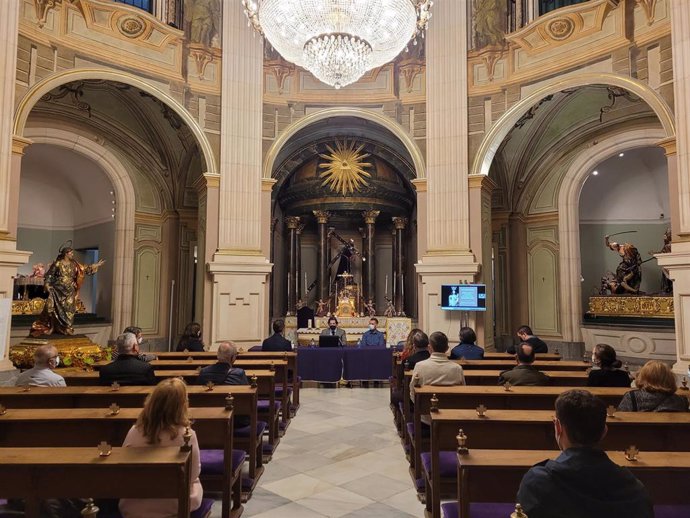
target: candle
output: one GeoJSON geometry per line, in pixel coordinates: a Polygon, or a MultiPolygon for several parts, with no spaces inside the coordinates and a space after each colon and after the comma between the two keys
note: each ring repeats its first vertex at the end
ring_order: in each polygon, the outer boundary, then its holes
{"type": "Polygon", "coordinates": [[[304,272],[304,294],[305,298],[307,295],[308,285],[307,278],[307,274],[308,273],[304,272]]]}
{"type": "Polygon", "coordinates": [[[388,293],[387,289],[388,285],[388,275],[386,275],[385,278],[385,294],[387,297],[388,293]]]}

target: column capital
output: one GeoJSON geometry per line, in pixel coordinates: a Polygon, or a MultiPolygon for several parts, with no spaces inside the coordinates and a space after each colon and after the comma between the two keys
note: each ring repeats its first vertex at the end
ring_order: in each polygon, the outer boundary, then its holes
{"type": "Polygon", "coordinates": [[[206,172],[201,175],[193,182],[193,186],[198,193],[202,193],[208,189],[214,188],[218,189],[220,186],[220,175],[206,172]]]}
{"type": "Polygon", "coordinates": [[[302,223],[297,226],[296,231],[298,235],[301,235],[303,231],[306,226],[306,223],[302,223]]]}
{"type": "Polygon", "coordinates": [[[404,230],[406,227],[408,223],[408,219],[404,217],[393,217],[392,220],[395,227],[395,230],[404,230]]]}
{"type": "Polygon", "coordinates": [[[271,192],[274,186],[277,182],[278,181],[272,178],[262,178],[261,182],[262,186],[262,191],[264,192],[268,191],[271,192]]]}
{"type": "Polygon", "coordinates": [[[478,188],[491,193],[497,186],[496,182],[487,175],[469,175],[468,178],[469,189],[476,189],[478,188]]]}
{"type": "Polygon", "coordinates": [[[327,224],[330,217],[330,213],[328,211],[318,210],[314,210],[313,213],[316,218],[318,223],[321,224],[327,224]]]}
{"type": "Polygon", "coordinates": [[[427,192],[427,179],[425,178],[418,178],[411,180],[411,181],[417,193],[423,192],[427,192]]]}
{"type": "Polygon", "coordinates": [[[676,137],[669,137],[657,142],[657,146],[661,147],[664,149],[666,156],[677,155],[677,144],[676,137]]]}
{"type": "Polygon", "coordinates": [[[299,227],[301,218],[297,216],[289,216],[284,218],[287,228],[291,230],[295,230],[299,227]]]}
{"type": "Polygon", "coordinates": [[[16,135],[12,135],[12,153],[22,155],[25,153],[25,149],[33,143],[33,141],[24,137],[16,135]]]}
{"type": "Polygon", "coordinates": [[[380,214],[380,210],[368,210],[362,212],[362,215],[366,224],[371,225],[375,224],[377,218],[380,214]]]}

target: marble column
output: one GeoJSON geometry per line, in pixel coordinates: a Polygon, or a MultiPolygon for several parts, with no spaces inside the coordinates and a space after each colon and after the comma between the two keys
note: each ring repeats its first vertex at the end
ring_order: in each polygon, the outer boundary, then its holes
{"type": "Polygon", "coordinates": [[[402,217],[392,217],[395,230],[394,249],[394,282],[395,286],[394,303],[396,314],[405,315],[405,305],[404,296],[405,290],[404,281],[404,242],[403,235],[409,219],[402,217]]]}
{"type": "MultiPolygon", "coordinates": [[[[467,48],[469,22],[466,2],[443,0],[435,3],[426,38],[427,164],[426,175],[419,175],[419,179],[426,179],[425,212],[418,211],[419,228],[425,230],[425,248],[415,267],[418,277],[419,324],[424,329],[443,329],[451,336],[456,336],[459,329],[458,319],[440,309],[441,285],[475,280],[479,267],[470,248],[470,223],[468,173],[469,163],[467,48]]],[[[472,224],[481,225],[480,216],[472,213],[472,224]]]]}
{"type": "Polygon", "coordinates": [[[14,370],[8,358],[10,337],[11,302],[13,291],[13,283],[19,266],[27,263],[31,253],[16,250],[16,235],[21,159],[24,149],[30,142],[20,136],[13,135],[13,124],[19,12],[23,4],[17,1],[0,2],[0,105],[4,107],[0,112],[0,321],[5,322],[0,339],[0,372],[14,370]]]}
{"type": "Polygon", "coordinates": [[[222,41],[222,67],[219,210],[218,215],[218,245],[212,261],[208,266],[214,282],[212,347],[221,341],[231,339],[240,345],[253,345],[261,342],[268,332],[268,277],[272,267],[267,258],[268,252],[266,235],[269,231],[270,221],[267,217],[262,189],[262,119],[263,97],[263,43],[248,25],[241,8],[223,8],[222,41]]]}
{"type": "Polygon", "coordinates": [[[366,227],[365,226],[364,247],[364,257],[366,260],[363,265],[364,289],[363,297],[365,301],[371,300],[375,302],[376,295],[375,260],[375,228],[376,220],[380,213],[378,210],[369,210],[362,213],[366,227]]]}
{"type": "Polygon", "coordinates": [[[296,310],[297,292],[299,288],[299,280],[297,268],[298,241],[297,230],[300,224],[300,217],[290,216],[285,218],[286,226],[288,230],[288,270],[287,283],[288,315],[294,315],[296,310]]]}
{"type": "Polygon", "coordinates": [[[296,297],[297,301],[301,301],[305,302],[306,292],[308,286],[304,286],[305,279],[302,272],[301,241],[301,237],[306,224],[300,223],[296,230],[296,266],[295,289],[296,297]],[[302,292],[304,288],[304,294],[302,292]]]}
{"type": "Polygon", "coordinates": [[[327,226],[329,217],[329,212],[317,210],[313,212],[317,220],[318,232],[317,276],[318,300],[326,301],[329,296],[329,274],[328,270],[329,260],[329,241],[328,237],[329,233],[327,226]]]}

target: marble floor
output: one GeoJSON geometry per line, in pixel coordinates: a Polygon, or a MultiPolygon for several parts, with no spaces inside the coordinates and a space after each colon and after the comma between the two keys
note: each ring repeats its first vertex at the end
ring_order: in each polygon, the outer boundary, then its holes
{"type": "MultiPolygon", "coordinates": [[[[245,506],[243,517],[262,518],[393,518],[423,517],[424,512],[413,488],[404,454],[392,420],[392,415],[388,407],[389,393],[388,388],[354,388],[322,389],[313,388],[300,391],[301,406],[267,467],[251,499],[245,506]]],[[[220,517],[220,502],[214,505],[212,518],[220,517]]]]}

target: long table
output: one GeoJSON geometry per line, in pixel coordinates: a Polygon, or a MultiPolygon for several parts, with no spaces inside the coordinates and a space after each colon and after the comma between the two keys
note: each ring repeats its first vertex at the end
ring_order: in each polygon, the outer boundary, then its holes
{"type": "Polygon", "coordinates": [[[349,381],[363,381],[386,380],[390,377],[391,372],[392,350],[387,348],[311,348],[303,347],[298,349],[298,375],[304,380],[328,383],[334,383],[342,379],[349,381]]]}

